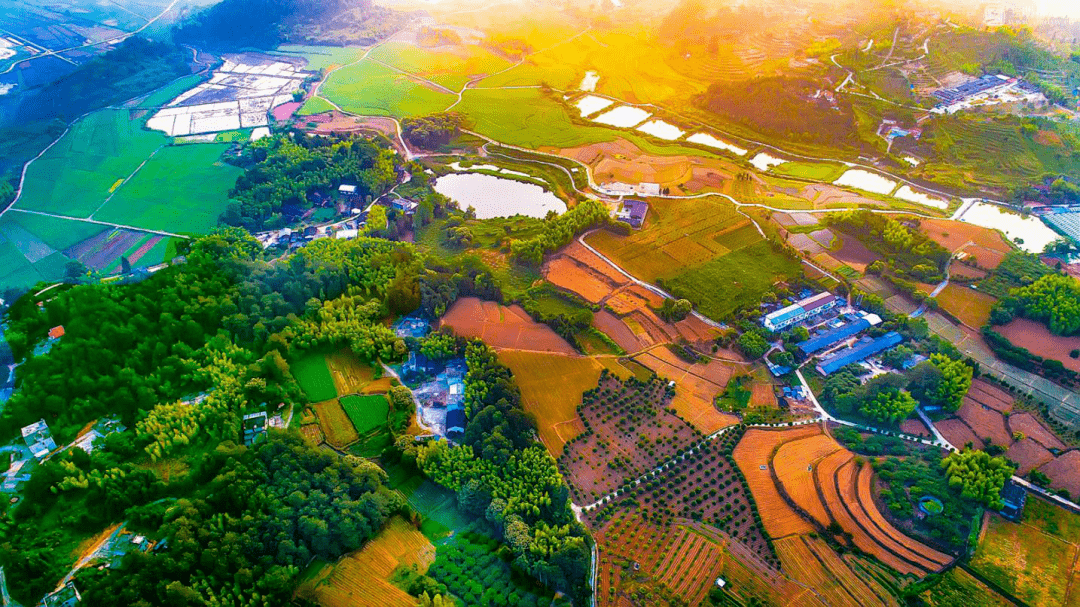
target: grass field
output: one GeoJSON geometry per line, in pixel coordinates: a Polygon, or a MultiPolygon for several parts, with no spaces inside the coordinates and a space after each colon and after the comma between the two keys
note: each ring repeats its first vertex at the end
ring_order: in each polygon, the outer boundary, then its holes
{"type": "Polygon", "coordinates": [[[308,116],[325,112],[328,112],[336,108],[321,97],[312,97],[307,99],[301,108],[297,112],[297,116],[308,116]]]}
{"type": "Polygon", "coordinates": [[[399,465],[386,468],[389,478],[391,488],[401,492],[411,506],[425,518],[420,530],[432,541],[440,539],[452,532],[465,528],[469,523],[469,518],[457,508],[455,494],[425,478],[422,474],[415,471],[408,471],[399,465]]]}
{"type": "Polygon", "coordinates": [[[919,596],[931,607],[970,607],[974,605],[990,607],[1010,607],[1012,603],[960,568],[954,568],[943,574],[940,582],[919,596]]]}
{"type": "Polygon", "coordinates": [[[597,387],[602,365],[591,358],[508,350],[504,350],[499,353],[499,360],[510,368],[521,391],[523,405],[526,411],[536,416],[540,437],[554,457],[560,456],[566,442],[585,430],[575,408],[582,403],[582,392],[597,387]]]}
{"type": "Polygon", "coordinates": [[[801,274],[801,265],[775,251],[769,242],[762,240],[696,267],[687,270],[664,283],[674,296],[689,299],[701,313],[713,319],[723,319],[740,308],[757,304],[762,296],[776,281],[801,274]]]}
{"type": "Polygon", "coordinates": [[[618,131],[609,128],[575,125],[571,120],[565,108],[536,89],[514,89],[508,90],[468,89],[463,96],[463,102],[453,109],[465,115],[474,130],[500,142],[532,149],[549,148],[565,148],[612,140],[619,136],[618,131]]]}
{"type": "Polygon", "coordinates": [[[291,363],[290,368],[293,375],[311,402],[325,401],[339,396],[329,369],[324,354],[320,352],[307,354],[291,363]]]}
{"type": "Polygon", "coordinates": [[[479,77],[491,75],[513,65],[508,61],[479,46],[456,46],[449,50],[421,48],[411,44],[396,42],[389,42],[372,51],[370,58],[384,62],[406,72],[423,77],[455,91],[462,89],[469,80],[479,77]]]}
{"type": "Polygon", "coordinates": [[[69,216],[86,217],[93,213],[109,195],[109,191],[117,179],[126,178],[159,147],[168,143],[168,138],[161,133],[142,130],[142,120],[131,120],[127,110],[104,110],[89,115],[73,125],[70,131],[40,158],[31,164],[27,171],[23,194],[18,203],[19,208],[51,212],[69,216]]]}
{"type": "MultiPolygon", "coordinates": [[[[335,102],[345,110],[358,114],[403,117],[423,115],[444,110],[456,100],[455,96],[442,91],[435,90],[417,82],[387,66],[368,60],[347,66],[333,73],[320,89],[320,94],[335,102]]],[[[313,113],[304,109],[300,109],[302,114],[313,113]]]]}
{"type": "Polygon", "coordinates": [[[331,69],[336,66],[348,64],[362,57],[365,49],[357,47],[313,46],[300,45],[280,45],[273,54],[278,54],[288,57],[302,57],[307,60],[306,70],[317,71],[324,69],[331,69]]]}
{"type": "Polygon", "coordinates": [[[1056,605],[1075,604],[1077,598],[1069,595],[1075,583],[1075,567],[1080,539],[1080,516],[1033,497],[1028,500],[1021,524],[1014,523],[995,515],[990,515],[988,524],[971,563],[973,569],[1026,603],[1033,605],[1056,605]]]}
{"type": "Polygon", "coordinates": [[[339,402],[355,428],[359,434],[363,435],[373,430],[385,429],[389,412],[389,404],[385,395],[368,395],[364,396],[351,395],[340,397],[339,402]]]}
{"type": "Polygon", "coordinates": [[[92,237],[108,229],[104,226],[30,214],[10,212],[0,218],[0,287],[19,287],[30,286],[42,280],[53,280],[63,276],[64,266],[69,259],[59,252],[81,241],[92,237]]]}
{"type": "Polygon", "coordinates": [[[243,169],[220,162],[220,157],[228,146],[224,144],[200,144],[189,146],[166,147],[162,149],[128,181],[119,187],[109,202],[94,214],[94,219],[144,228],[181,233],[203,233],[211,231],[217,224],[219,215],[225,210],[229,192],[243,169]]]}
{"type": "Polygon", "coordinates": [[[821,163],[799,162],[787,162],[771,169],[774,172],[781,175],[815,181],[826,181],[831,182],[840,176],[846,168],[837,164],[821,163]]]}
{"type": "Polygon", "coordinates": [[[618,236],[608,231],[597,231],[588,238],[588,242],[636,277],[648,282],[675,277],[683,268],[697,266],[761,238],[735,211],[734,206],[719,198],[707,198],[696,200],[651,199],[644,228],[626,237],[618,236]]]}

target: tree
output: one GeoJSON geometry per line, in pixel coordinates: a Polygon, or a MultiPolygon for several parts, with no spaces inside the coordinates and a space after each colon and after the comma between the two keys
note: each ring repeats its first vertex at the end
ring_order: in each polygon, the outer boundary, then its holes
{"type": "Polygon", "coordinates": [[[758,331],[748,331],[740,335],[738,342],[739,349],[747,356],[752,359],[757,359],[763,356],[770,346],[758,331]]]}
{"type": "Polygon", "coordinates": [[[914,355],[914,351],[910,348],[904,345],[899,345],[889,350],[881,357],[884,364],[895,369],[899,369],[908,360],[914,355]]]}
{"type": "Polygon", "coordinates": [[[860,410],[866,416],[879,422],[895,424],[909,416],[915,408],[917,404],[911,394],[902,390],[881,390],[873,398],[865,403],[860,410]]]}
{"type": "Polygon", "coordinates": [[[1016,471],[1003,457],[992,457],[984,451],[966,450],[962,452],[954,452],[942,460],[941,465],[946,471],[950,487],[961,493],[962,497],[980,502],[993,509],[998,510],[1004,506],[1000,493],[1005,484],[1016,471]]]}

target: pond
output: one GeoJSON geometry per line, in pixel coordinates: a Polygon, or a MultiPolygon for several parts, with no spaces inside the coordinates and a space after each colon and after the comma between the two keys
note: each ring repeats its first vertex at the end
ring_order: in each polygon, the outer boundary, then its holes
{"type": "Polygon", "coordinates": [[[651,113],[639,108],[624,105],[611,110],[593,119],[594,122],[611,126],[623,128],[631,128],[640,124],[650,117],[651,113]]]}
{"type": "Polygon", "coordinates": [[[673,141],[682,137],[686,133],[681,129],[674,125],[661,120],[654,120],[637,127],[637,130],[665,140],[673,141]]]}
{"type": "Polygon", "coordinates": [[[964,204],[953,219],[1000,231],[1011,241],[1015,242],[1025,251],[1038,254],[1042,252],[1047,244],[1056,240],[1060,237],[1039,219],[1031,216],[1024,217],[1017,213],[991,204],[980,202],[974,202],[969,205],[964,204]]]}
{"type": "Polygon", "coordinates": [[[706,133],[696,133],[687,139],[689,142],[729,151],[737,155],[742,156],[747,155],[747,150],[726,142],[706,133]]]}
{"type": "Polygon", "coordinates": [[[897,183],[881,175],[860,169],[852,169],[847,171],[838,179],[834,183],[834,185],[851,187],[874,193],[883,194],[888,194],[896,188],[897,183]]]}
{"type": "Polygon", "coordinates": [[[760,152],[749,162],[760,171],[767,171],[772,167],[781,165],[788,161],[774,157],[765,152],[760,152]]]}
{"type": "Polygon", "coordinates": [[[566,211],[566,204],[560,199],[540,186],[478,173],[455,173],[440,177],[435,181],[434,190],[456,201],[463,210],[471,206],[475,209],[477,219],[483,219],[521,215],[543,219],[553,209],[558,215],[566,211]]]}

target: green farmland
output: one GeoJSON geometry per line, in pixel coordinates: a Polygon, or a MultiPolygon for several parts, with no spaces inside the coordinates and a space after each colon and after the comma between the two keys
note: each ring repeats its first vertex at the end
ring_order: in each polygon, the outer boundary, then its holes
{"type": "Polygon", "coordinates": [[[338,396],[333,380],[323,353],[309,353],[301,358],[291,362],[290,367],[291,372],[308,398],[312,402],[320,402],[332,399],[338,396]]]}
{"type": "Polygon", "coordinates": [[[243,170],[223,163],[219,159],[228,146],[224,144],[200,144],[163,148],[127,182],[119,187],[112,198],[94,215],[95,219],[148,229],[195,234],[208,232],[214,228],[227,203],[227,194],[243,170]]]}
{"type": "Polygon", "coordinates": [[[386,396],[379,394],[362,396],[354,395],[341,397],[339,401],[358,433],[362,435],[370,431],[385,427],[389,413],[389,406],[386,396]]]}
{"type": "Polygon", "coordinates": [[[93,214],[106,199],[117,182],[128,177],[156,150],[170,141],[162,132],[143,130],[143,120],[130,120],[130,112],[126,110],[105,110],[90,115],[73,125],[70,131],[30,166],[26,173],[23,195],[17,204],[18,208],[43,211],[74,217],[87,217],[93,214]]]}
{"type": "Polygon", "coordinates": [[[391,68],[373,61],[366,60],[337,70],[329,77],[320,90],[320,94],[333,101],[347,111],[359,114],[389,116],[398,118],[423,115],[444,110],[456,100],[456,96],[430,88],[391,68]]]}

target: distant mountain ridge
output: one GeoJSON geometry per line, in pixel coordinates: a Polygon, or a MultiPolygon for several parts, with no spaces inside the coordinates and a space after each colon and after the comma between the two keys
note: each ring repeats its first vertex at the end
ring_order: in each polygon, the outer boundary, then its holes
{"type": "Polygon", "coordinates": [[[282,43],[313,43],[343,45],[371,42],[401,27],[405,22],[407,14],[376,6],[371,0],[225,0],[197,14],[173,32],[177,41],[195,44],[211,48],[271,48],[282,43]]]}

